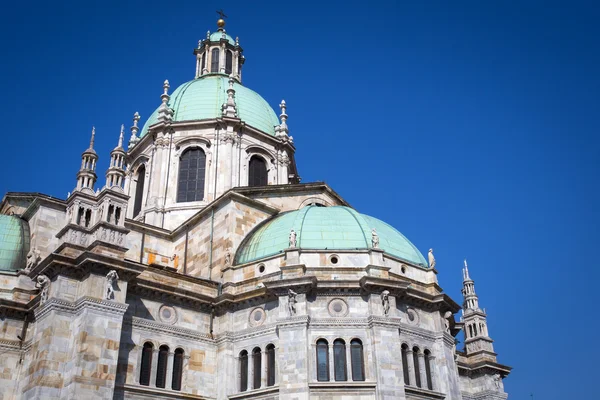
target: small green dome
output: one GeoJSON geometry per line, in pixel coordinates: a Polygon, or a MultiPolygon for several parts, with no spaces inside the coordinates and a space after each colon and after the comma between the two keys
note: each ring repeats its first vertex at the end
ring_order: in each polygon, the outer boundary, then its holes
{"type": "Polygon", "coordinates": [[[298,210],[279,214],[261,225],[248,235],[238,250],[236,256],[236,263],[241,264],[253,261],[283,252],[288,247],[290,230],[294,229],[297,235],[297,247],[301,249],[340,250],[368,249],[372,248],[371,237],[371,230],[375,228],[380,240],[379,248],[390,255],[424,267],[429,266],[419,251],[409,240],[393,227],[382,221],[373,217],[359,213],[349,207],[337,206],[330,207],[308,206],[298,210]]]}
{"type": "Polygon", "coordinates": [[[4,215],[0,215],[0,270],[9,271],[15,271],[24,268],[26,263],[26,258],[29,251],[30,241],[30,236],[29,227],[27,222],[15,216],[4,215]]]}
{"type": "MultiPolygon", "coordinates": [[[[168,106],[174,110],[173,121],[177,122],[219,118],[222,116],[222,105],[227,101],[228,77],[222,74],[209,74],[180,85],[170,96],[168,106]]],[[[248,125],[270,135],[275,135],[275,126],[279,124],[278,117],[268,103],[257,93],[236,82],[234,84],[236,106],[239,118],[248,125]]],[[[158,112],[158,107],[147,120],[141,132],[140,137],[144,136],[147,132],[149,127],[157,122],[158,112]]]]}
{"type": "MultiPolygon", "coordinates": [[[[210,35],[210,41],[215,42],[217,42],[221,40],[222,36],[222,32],[218,31],[211,34],[210,35]]],[[[235,40],[228,34],[225,35],[227,40],[231,45],[235,45],[235,40]]]]}

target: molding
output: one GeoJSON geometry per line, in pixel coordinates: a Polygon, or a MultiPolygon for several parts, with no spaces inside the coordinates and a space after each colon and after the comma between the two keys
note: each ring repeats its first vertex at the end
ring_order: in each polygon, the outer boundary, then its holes
{"type": "Polygon", "coordinates": [[[103,300],[86,296],[74,302],[67,301],[53,297],[49,298],[46,302],[34,311],[35,319],[38,320],[42,319],[49,313],[53,311],[79,315],[86,309],[90,309],[108,314],[111,316],[117,316],[121,317],[126,311],[129,305],[109,300],[103,300]]]}
{"type": "MultiPolygon", "coordinates": [[[[414,337],[431,341],[433,342],[445,336],[439,333],[435,333],[422,328],[417,327],[406,323],[402,323],[400,327],[400,334],[409,337],[414,337]]],[[[445,339],[446,345],[454,345],[454,341],[449,344],[445,339]]]]}
{"type": "Polygon", "coordinates": [[[228,399],[240,399],[253,398],[271,395],[277,395],[279,398],[279,387],[280,386],[276,385],[265,388],[256,389],[238,393],[236,394],[228,395],[228,399]]]}
{"type": "Polygon", "coordinates": [[[306,315],[301,316],[289,317],[286,319],[277,319],[277,325],[279,329],[285,329],[301,327],[307,328],[309,326],[311,318],[306,315]]]}
{"type": "Polygon", "coordinates": [[[135,328],[151,332],[158,332],[175,336],[184,339],[201,341],[207,343],[214,343],[214,341],[209,334],[203,334],[191,329],[183,328],[167,324],[132,316],[130,320],[124,321],[124,324],[130,325],[135,328]]]}
{"type": "Polygon", "coordinates": [[[412,399],[437,399],[441,400],[445,399],[446,395],[442,393],[431,390],[420,388],[413,386],[405,385],[404,388],[406,394],[410,394],[412,399]]]}
{"type": "Polygon", "coordinates": [[[373,381],[332,381],[328,382],[309,382],[308,386],[311,392],[313,391],[324,392],[331,392],[338,393],[341,395],[344,390],[366,392],[370,392],[375,391],[377,387],[377,383],[373,381]]]}
{"type": "Polygon", "coordinates": [[[138,394],[149,399],[153,398],[160,399],[190,399],[197,400],[214,399],[214,397],[208,397],[191,394],[181,391],[177,391],[146,386],[127,384],[115,386],[115,391],[120,391],[138,394]]]}

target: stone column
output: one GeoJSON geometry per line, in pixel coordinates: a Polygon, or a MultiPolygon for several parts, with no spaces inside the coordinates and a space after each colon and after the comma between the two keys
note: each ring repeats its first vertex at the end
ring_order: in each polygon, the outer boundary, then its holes
{"type": "Polygon", "coordinates": [[[158,359],[159,351],[157,348],[153,348],[152,354],[151,373],[150,378],[150,382],[149,386],[152,387],[156,387],[156,379],[157,371],[158,359]]]}
{"type": "Polygon", "coordinates": [[[346,360],[347,380],[349,381],[353,381],[354,379],[353,375],[352,374],[351,351],[351,345],[349,341],[347,341],[346,344],[346,360]]]}
{"type": "Polygon", "coordinates": [[[167,369],[165,383],[165,388],[167,389],[171,389],[172,387],[173,368],[174,362],[174,352],[170,351],[169,352],[167,362],[167,369]]]}
{"type": "Polygon", "coordinates": [[[248,391],[253,389],[254,377],[254,370],[253,355],[251,351],[251,349],[248,353],[248,376],[247,389],[248,391]]]}
{"type": "Polygon", "coordinates": [[[418,386],[416,384],[416,373],[419,373],[415,371],[416,369],[414,363],[414,361],[413,350],[409,348],[406,353],[407,355],[407,361],[410,381],[410,385],[414,386],[418,386]]]}
{"type": "Polygon", "coordinates": [[[268,369],[267,366],[268,362],[267,357],[267,353],[264,349],[261,353],[261,367],[262,371],[261,380],[261,388],[263,388],[267,387],[267,373],[268,369]]]}
{"type": "Polygon", "coordinates": [[[329,363],[329,381],[333,382],[334,380],[335,382],[335,363],[333,347],[333,342],[331,342],[328,347],[329,363]]]}
{"type": "Polygon", "coordinates": [[[430,355],[429,354],[428,359],[430,368],[432,387],[432,389],[437,391],[439,386],[438,385],[437,379],[436,362],[436,358],[430,355]]]}
{"type": "MultiPolygon", "coordinates": [[[[427,376],[425,367],[424,356],[423,352],[419,352],[418,355],[418,368],[420,376],[421,383],[421,387],[426,389],[427,387],[427,376]]],[[[417,366],[414,367],[417,368],[417,366]]]]}

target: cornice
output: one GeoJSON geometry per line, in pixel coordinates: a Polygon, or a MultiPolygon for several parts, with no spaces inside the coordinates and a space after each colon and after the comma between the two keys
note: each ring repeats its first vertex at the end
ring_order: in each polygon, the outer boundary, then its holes
{"type": "Polygon", "coordinates": [[[130,320],[124,321],[124,324],[128,324],[135,328],[151,332],[158,332],[175,336],[183,339],[194,340],[207,343],[214,343],[214,341],[209,334],[200,333],[194,330],[179,327],[162,323],[141,318],[133,316],[130,320]]]}
{"type": "Polygon", "coordinates": [[[122,316],[126,311],[129,305],[109,300],[103,300],[87,296],[85,296],[74,302],[72,302],[52,297],[34,311],[35,319],[38,320],[43,319],[46,315],[52,311],[74,314],[78,315],[86,309],[90,309],[106,313],[113,316],[115,315],[122,316]]]}

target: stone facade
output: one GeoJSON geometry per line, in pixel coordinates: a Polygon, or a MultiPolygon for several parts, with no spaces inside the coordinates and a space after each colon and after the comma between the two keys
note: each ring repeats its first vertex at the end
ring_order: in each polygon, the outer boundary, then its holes
{"type": "MultiPolygon", "coordinates": [[[[38,194],[8,193],[0,205],[0,213],[16,215],[29,223],[32,248],[39,250],[40,260],[17,271],[0,271],[0,373],[0,399],[342,399],[507,399],[502,382],[511,368],[497,363],[486,324],[486,314],[478,307],[473,281],[466,274],[462,320],[453,319],[460,308],[438,285],[436,269],[393,256],[383,247],[323,249],[295,246],[250,262],[236,263],[235,254],[264,223],[287,212],[310,206],[349,206],[337,193],[323,183],[298,184],[293,142],[288,132],[285,102],[275,137],[248,125],[238,117],[231,83],[221,118],[174,122],[166,82],[157,122],[139,139],[136,113],[129,150],[122,150],[123,129],[106,177],[110,184],[94,192],[96,159],[93,144],[84,152],[76,189],[65,201],[38,194]],[[201,201],[177,201],[181,156],[188,148],[201,148],[207,159],[201,201]],[[263,158],[267,167],[267,185],[250,186],[249,161],[255,154],[263,158]],[[461,330],[477,325],[480,334],[468,334],[464,351],[456,351],[455,338],[461,330]]],[[[236,40],[234,47],[238,81],[241,77],[240,48],[236,40]]],[[[207,75],[198,60],[197,80],[207,75]]],[[[204,44],[219,47],[208,38],[204,44]]]]}

